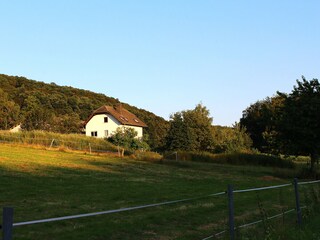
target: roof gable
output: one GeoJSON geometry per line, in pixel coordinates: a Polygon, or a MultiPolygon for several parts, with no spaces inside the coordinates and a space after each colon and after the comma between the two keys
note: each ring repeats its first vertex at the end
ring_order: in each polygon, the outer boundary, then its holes
{"type": "Polygon", "coordinates": [[[123,125],[135,126],[142,127],[146,127],[148,126],[135,115],[124,108],[120,105],[114,107],[112,106],[103,106],[94,111],[85,123],[86,124],[90,121],[93,116],[101,114],[109,114],[111,115],[118,121],[123,125]]]}

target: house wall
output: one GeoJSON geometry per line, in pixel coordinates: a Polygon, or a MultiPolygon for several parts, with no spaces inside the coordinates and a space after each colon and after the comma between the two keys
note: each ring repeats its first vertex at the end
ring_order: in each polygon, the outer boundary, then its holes
{"type": "MultiPolygon", "coordinates": [[[[97,132],[97,137],[100,138],[110,137],[115,132],[117,128],[122,126],[120,122],[119,122],[112,116],[108,114],[100,114],[92,117],[86,126],[86,136],[91,136],[91,132],[97,132]],[[108,117],[108,121],[107,123],[103,122],[105,117],[108,117]],[[105,130],[108,130],[108,136],[105,136],[105,130]]],[[[124,126],[125,127],[132,128],[138,133],[137,137],[141,138],[143,135],[143,129],[142,127],[130,126],[124,126]]]]}

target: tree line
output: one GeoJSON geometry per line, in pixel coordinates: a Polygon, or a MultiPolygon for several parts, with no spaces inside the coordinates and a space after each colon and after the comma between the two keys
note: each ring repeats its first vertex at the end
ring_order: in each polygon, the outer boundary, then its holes
{"type": "MultiPolygon", "coordinates": [[[[83,123],[90,115],[94,110],[104,105],[114,105],[120,102],[119,100],[105,95],[66,86],[59,86],[54,83],[49,84],[28,79],[23,77],[11,76],[0,74],[0,129],[6,130],[21,124],[23,129],[30,130],[43,130],[62,133],[80,133],[83,129],[83,123]]],[[[146,110],[140,109],[125,103],[121,103],[124,107],[134,114],[149,126],[144,132],[149,136],[148,144],[154,149],[159,149],[164,147],[165,143],[164,141],[169,124],[166,120],[146,110]]]]}
{"type": "MultiPolygon", "coordinates": [[[[203,104],[198,104],[194,109],[177,112],[171,115],[168,121],[148,111],[123,103],[124,107],[136,115],[148,125],[146,132],[146,140],[151,149],[163,151],[167,150],[204,151],[214,153],[248,151],[255,149],[263,153],[277,154],[306,155],[311,156],[311,169],[319,159],[320,135],[320,85],[318,79],[306,80],[303,76],[301,80],[297,80],[297,84],[290,93],[277,92],[274,96],[257,101],[245,109],[239,123],[235,123],[232,127],[214,126],[209,110],[203,104]]],[[[9,129],[19,124],[26,130],[44,130],[63,133],[80,133],[83,127],[83,123],[94,110],[103,105],[116,105],[120,100],[105,95],[65,86],[59,86],[53,83],[48,84],[24,78],[0,74],[0,129],[9,129]]],[[[132,145],[137,145],[134,141],[132,145]]]]}
{"type": "Polygon", "coordinates": [[[302,80],[297,80],[295,85],[290,93],[277,92],[274,96],[256,102],[243,111],[243,115],[240,121],[241,126],[245,127],[253,142],[253,147],[264,153],[294,155],[303,155],[310,156],[311,160],[311,170],[314,170],[314,164],[319,161],[320,139],[320,85],[318,79],[307,80],[302,75],[302,80]]]}
{"type": "Polygon", "coordinates": [[[170,118],[170,126],[166,140],[166,150],[201,151],[215,153],[226,153],[246,151],[250,150],[252,143],[251,139],[247,133],[245,128],[236,123],[231,127],[213,126],[213,117],[210,117],[210,112],[204,105],[198,104],[194,109],[182,111],[172,114],[170,118]]]}

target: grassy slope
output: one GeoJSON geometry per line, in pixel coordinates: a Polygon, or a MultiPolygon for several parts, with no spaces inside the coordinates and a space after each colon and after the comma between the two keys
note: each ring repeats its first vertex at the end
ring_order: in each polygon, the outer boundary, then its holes
{"type": "MultiPolygon", "coordinates": [[[[286,183],[290,180],[272,177],[274,170],[270,168],[221,165],[191,162],[175,163],[165,162],[161,164],[114,158],[106,155],[88,155],[81,153],[64,152],[0,144],[0,186],[1,190],[0,207],[9,205],[15,208],[15,222],[77,214],[120,208],[196,196],[200,196],[226,190],[227,184],[232,183],[236,189],[286,183]]],[[[227,213],[225,196],[194,201],[190,203],[178,204],[128,212],[59,222],[17,227],[14,231],[15,239],[201,239],[225,227],[227,213]]],[[[235,197],[237,224],[260,218],[256,194],[240,194],[235,197]]],[[[279,211],[279,190],[258,193],[264,206],[271,205],[279,211]]],[[[291,189],[283,189],[282,196],[290,209],[294,206],[291,189]]],[[[275,210],[270,210],[266,208],[267,213],[273,214],[275,210]]],[[[292,219],[294,215],[287,217],[292,219]]]]}

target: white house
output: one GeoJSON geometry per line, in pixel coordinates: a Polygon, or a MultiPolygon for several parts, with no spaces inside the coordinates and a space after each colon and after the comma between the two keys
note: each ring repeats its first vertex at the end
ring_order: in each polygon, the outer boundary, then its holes
{"type": "Polygon", "coordinates": [[[137,137],[141,138],[143,135],[143,128],[147,127],[147,125],[132,113],[124,108],[120,105],[116,106],[103,106],[94,111],[90,116],[85,123],[85,128],[86,136],[89,136],[101,138],[110,137],[116,130],[119,127],[133,128],[138,134],[137,137]]]}

